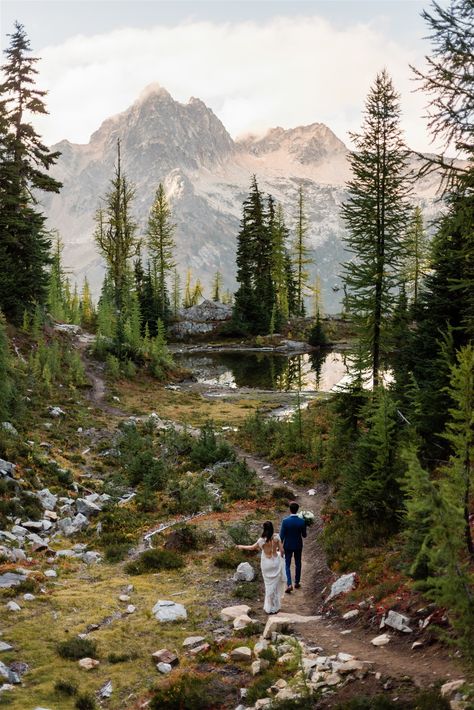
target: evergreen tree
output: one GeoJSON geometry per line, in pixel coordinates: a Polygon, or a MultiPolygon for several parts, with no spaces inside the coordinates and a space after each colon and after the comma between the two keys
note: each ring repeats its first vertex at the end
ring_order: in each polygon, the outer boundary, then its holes
{"type": "Polygon", "coordinates": [[[424,229],[422,212],[419,207],[415,207],[412,217],[407,230],[406,237],[403,244],[403,251],[402,274],[414,308],[416,308],[419,293],[422,280],[426,276],[429,260],[429,239],[424,229]]]}
{"type": "Polygon", "coordinates": [[[313,317],[321,316],[324,312],[323,305],[323,300],[321,282],[320,276],[316,275],[313,286],[311,290],[312,294],[313,306],[313,317]]]}
{"type": "Polygon", "coordinates": [[[11,361],[9,341],[6,329],[6,320],[0,310],[0,421],[4,421],[8,420],[11,413],[10,408],[13,391],[13,383],[11,375],[11,361]]]}
{"type": "Polygon", "coordinates": [[[64,292],[65,278],[62,266],[61,254],[62,252],[62,245],[59,234],[57,234],[54,249],[52,256],[49,282],[48,299],[48,303],[49,311],[53,318],[59,321],[65,321],[67,318],[67,311],[65,294],[64,292]]]}
{"type": "Polygon", "coordinates": [[[95,325],[95,311],[91,296],[90,287],[86,276],[84,279],[82,289],[80,307],[80,323],[83,328],[87,330],[92,330],[95,325]]]}
{"type": "Polygon", "coordinates": [[[191,270],[189,267],[186,274],[185,291],[183,302],[183,308],[190,308],[193,304],[193,296],[192,281],[191,283],[192,275],[191,270]]]}
{"type": "Polygon", "coordinates": [[[360,433],[352,453],[352,459],[346,470],[340,494],[342,503],[353,512],[360,523],[370,524],[379,533],[390,533],[397,529],[399,522],[399,513],[402,500],[399,482],[403,469],[398,453],[400,438],[396,403],[386,390],[379,388],[363,412],[364,428],[360,433]]]}
{"type": "Polygon", "coordinates": [[[310,251],[307,245],[308,220],[304,210],[304,194],[302,185],[300,185],[298,193],[298,208],[296,224],[296,232],[293,247],[293,261],[295,270],[296,284],[296,314],[300,316],[305,316],[305,304],[304,299],[308,283],[309,275],[306,267],[313,262],[309,255],[310,251]]]}
{"type": "Polygon", "coordinates": [[[216,302],[220,302],[221,300],[222,279],[222,275],[218,270],[214,277],[212,288],[212,300],[216,302]]]}
{"type": "Polygon", "coordinates": [[[111,188],[105,197],[105,207],[99,208],[96,214],[96,228],[94,237],[100,253],[105,260],[113,291],[116,313],[116,322],[115,343],[120,356],[124,340],[123,332],[125,315],[124,311],[129,283],[128,272],[128,262],[137,252],[139,242],[136,233],[137,226],[131,216],[131,205],[134,195],[134,190],[122,172],[120,150],[120,141],[117,141],[117,163],[115,169],[115,176],[111,181],[111,188]]]}
{"type": "Polygon", "coordinates": [[[35,207],[33,191],[59,192],[61,184],[48,175],[47,171],[57,160],[59,153],[49,151],[27,118],[47,113],[43,99],[46,93],[35,88],[36,63],[38,59],[30,56],[30,43],[22,25],[15,22],[15,31],[10,35],[10,46],[5,50],[6,62],[2,67],[4,80],[0,85],[0,227],[0,258],[2,265],[0,276],[0,306],[7,318],[20,322],[25,307],[31,308],[34,302],[43,303],[47,300],[49,278],[47,268],[50,262],[50,239],[44,227],[45,217],[35,207]]]}
{"type": "Polygon", "coordinates": [[[288,320],[289,314],[288,291],[288,283],[286,266],[287,260],[287,249],[286,247],[289,234],[285,224],[282,205],[278,203],[273,224],[272,269],[272,276],[274,285],[275,299],[275,320],[278,328],[278,323],[281,319],[288,320]]]}
{"type": "Polygon", "coordinates": [[[399,122],[400,112],[398,98],[390,78],[385,70],[377,76],[366,102],[363,132],[352,136],[356,149],[351,155],[350,160],[353,176],[348,184],[349,198],[341,210],[349,231],[344,241],[354,260],[344,263],[344,279],[348,289],[347,303],[357,329],[362,361],[357,363],[357,367],[371,370],[374,388],[380,383],[380,373],[389,344],[387,328],[393,307],[393,291],[398,281],[398,270],[400,259],[400,240],[407,224],[409,184],[407,173],[407,150],[403,142],[399,122]]]}
{"type": "Polygon", "coordinates": [[[192,291],[192,293],[191,302],[193,306],[198,304],[203,297],[203,289],[202,284],[199,278],[196,281],[196,282],[192,291]]]}
{"type": "Polygon", "coordinates": [[[175,266],[173,271],[172,286],[172,313],[174,318],[177,318],[181,300],[180,276],[175,266]]]}
{"type": "Polygon", "coordinates": [[[165,323],[169,320],[170,310],[169,297],[167,285],[167,277],[175,265],[173,258],[175,243],[173,237],[176,225],[171,222],[171,212],[162,183],[160,183],[150,212],[147,233],[147,243],[153,266],[154,287],[156,295],[157,311],[156,316],[165,323]]]}
{"type": "Polygon", "coordinates": [[[267,210],[255,176],[253,177],[249,194],[243,205],[243,212],[240,229],[237,240],[237,280],[240,285],[235,295],[233,319],[235,323],[252,333],[264,333],[268,331],[275,300],[275,294],[272,276],[273,231],[274,227],[274,203],[270,197],[267,210]]]}

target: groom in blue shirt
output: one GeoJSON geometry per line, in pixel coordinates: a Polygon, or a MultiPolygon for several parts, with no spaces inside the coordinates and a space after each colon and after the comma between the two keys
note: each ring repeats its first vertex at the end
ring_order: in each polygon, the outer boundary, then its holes
{"type": "Polygon", "coordinates": [[[305,521],[297,515],[300,506],[295,502],[291,502],[289,506],[290,511],[290,515],[283,519],[280,532],[280,537],[283,544],[285,555],[285,562],[287,582],[287,586],[286,593],[291,593],[293,590],[291,572],[291,562],[293,555],[295,560],[295,589],[300,588],[301,570],[301,561],[303,545],[303,540],[307,534],[305,521]]]}

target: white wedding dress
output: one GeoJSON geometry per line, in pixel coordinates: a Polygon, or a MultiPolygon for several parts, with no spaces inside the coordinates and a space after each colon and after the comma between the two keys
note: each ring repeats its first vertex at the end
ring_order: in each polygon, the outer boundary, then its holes
{"type": "Polygon", "coordinates": [[[260,537],[257,543],[261,550],[261,569],[265,586],[265,590],[264,611],[268,614],[278,612],[281,607],[281,600],[285,589],[286,579],[284,565],[284,558],[280,555],[279,548],[279,543],[280,539],[278,534],[274,534],[271,545],[271,556],[265,553],[264,546],[267,540],[260,537]]]}

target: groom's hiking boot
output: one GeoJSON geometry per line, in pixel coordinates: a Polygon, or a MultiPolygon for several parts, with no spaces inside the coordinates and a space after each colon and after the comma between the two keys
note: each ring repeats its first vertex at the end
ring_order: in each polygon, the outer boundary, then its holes
{"type": "Polygon", "coordinates": [[[290,594],[293,590],[293,586],[288,586],[285,591],[285,593],[290,594]]]}
{"type": "Polygon", "coordinates": [[[299,583],[295,583],[295,589],[299,589],[301,588],[301,584],[299,583]]]}

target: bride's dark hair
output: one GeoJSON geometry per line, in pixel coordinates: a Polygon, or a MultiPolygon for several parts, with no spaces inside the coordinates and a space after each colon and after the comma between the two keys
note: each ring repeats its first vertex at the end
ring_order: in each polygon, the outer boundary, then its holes
{"type": "Polygon", "coordinates": [[[274,529],[273,525],[271,521],[265,521],[263,525],[263,528],[262,537],[266,539],[267,542],[271,541],[274,533],[274,529]]]}

